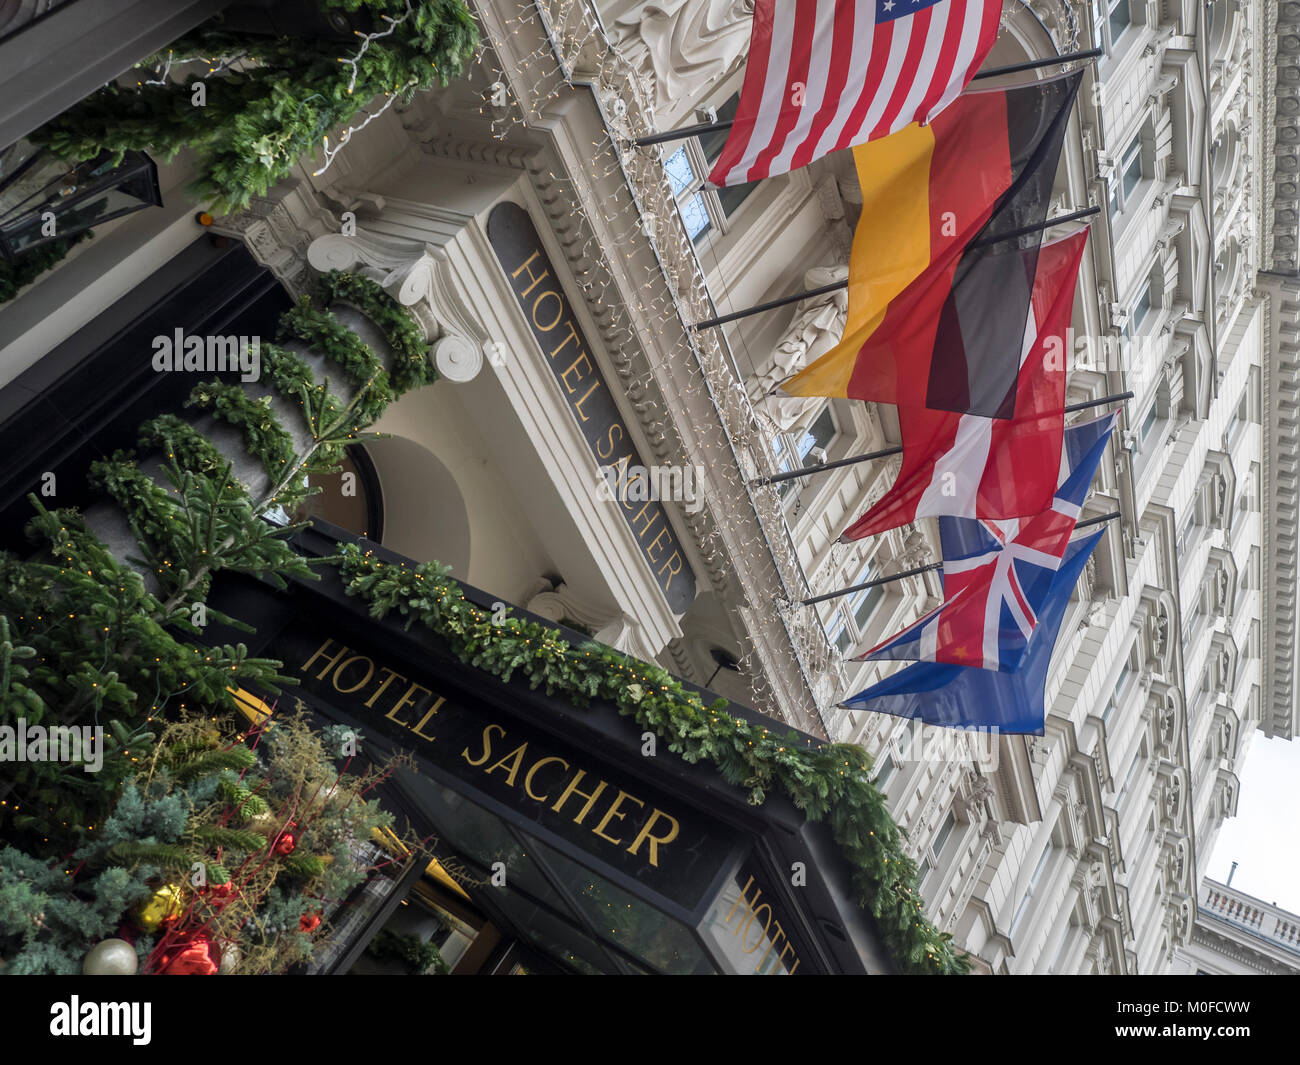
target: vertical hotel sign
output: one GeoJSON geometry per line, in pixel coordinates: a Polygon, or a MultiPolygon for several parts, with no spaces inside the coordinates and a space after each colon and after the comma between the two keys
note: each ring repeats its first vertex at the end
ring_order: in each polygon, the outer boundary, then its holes
{"type": "MultiPolygon", "coordinates": [[[[572,309],[527,211],[512,202],[504,202],[494,207],[487,224],[489,239],[572,414],[599,466],[645,466],[573,315],[572,309]]],[[[695,577],[660,502],[626,500],[616,501],[674,614],[684,613],[695,597],[695,577]]]]}

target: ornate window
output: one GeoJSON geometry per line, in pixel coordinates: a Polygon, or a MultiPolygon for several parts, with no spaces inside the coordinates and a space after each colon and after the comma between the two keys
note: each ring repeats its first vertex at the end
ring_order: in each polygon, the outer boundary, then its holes
{"type": "MultiPolygon", "coordinates": [[[[721,153],[726,137],[725,131],[694,138],[683,143],[666,158],[664,166],[689,238],[698,243],[711,233],[729,231],[731,218],[757,186],[757,182],[717,189],[705,186],[707,175],[721,153]]],[[[740,97],[736,93],[716,112],[720,122],[734,118],[740,97]]]]}

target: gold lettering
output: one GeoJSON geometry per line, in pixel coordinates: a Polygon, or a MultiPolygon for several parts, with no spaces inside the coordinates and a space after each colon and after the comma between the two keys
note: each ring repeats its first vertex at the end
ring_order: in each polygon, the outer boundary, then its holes
{"type": "Polygon", "coordinates": [[[669,538],[670,534],[670,530],[665,526],[659,533],[654,540],[645,546],[645,550],[648,558],[652,561],[657,561],[654,553],[658,545],[669,538]]]}
{"type": "Polygon", "coordinates": [[[635,856],[643,843],[649,841],[649,861],[652,866],[658,867],[658,845],[666,845],[676,839],[680,831],[680,824],[676,819],[658,808],[654,808],[651,815],[629,847],[627,852],[635,856]],[[652,829],[660,818],[672,824],[670,829],[665,836],[655,836],[652,829]]]}
{"type": "Polygon", "coordinates": [[[530,768],[524,779],[524,790],[531,799],[543,803],[548,801],[549,795],[538,795],[532,789],[533,778],[541,766],[550,763],[560,763],[566,772],[570,767],[569,763],[563,759],[555,756],[549,756],[540,759],[530,768]]]}
{"type": "Polygon", "coordinates": [[[432,717],[438,713],[439,709],[446,701],[445,697],[438,697],[431,707],[420,721],[412,730],[417,735],[431,742],[435,740],[434,736],[428,735],[422,731],[424,727],[432,717]]]}
{"type": "Polygon", "coordinates": [[[407,690],[392,707],[386,717],[405,727],[411,728],[406,722],[400,720],[396,715],[401,708],[410,705],[414,705],[413,693],[418,690],[430,695],[433,694],[430,690],[416,683],[412,683],[407,690]]]}
{"type": "MultiPolygon", "coordinates": [[[[778,958],[779,963],[784,967],[785,963],[786,952],[794,952],[794,945],[787,940],[787,944],[782,950],[778,958]]],[[[788,969],[789,974],[793,975],[799,964],[799,960],[796,955],[794,966],[788,969]]]]}
{"type": "MultiPolygon", "coordinates": [[[[724,923],[729,926],[741,903],[745,903],[747,912],[752,913],[754,903],[750,901],[747,896],[751,886],[754,886],[754,877],[751,875],[735,901],[724,923]]],[[[755,888],[756,893],[753,901],[756,902],[761,895],[761,891],[755,888]]]]}
{"type": "Polygon", "coordinates": [[[619,811],[619,807],[625,799],[632,801],[639,807],[644,807],[644,802],[620,789],[617,796],[599,823],[592,831],[597,835],[616,845],[621,844],[621,839],[616,839],[609,836],[604,831],[614,817],[621,821],[626,817],[625,813],[619,811]]]}
{"type": "Polygon", "coordinates": [[[553,360],[558,353],[572,341],[576,341],[579,339],[573,322],[570,318],[567,323],[568,329],[568,333],[558,346],[549,353],[549,357],[553,360]]]}
{"type": "Polygon", "coordinates": [[[763,903],[751,910],[750,916],[741,935],[741,948],[746,953],[752,953],[757,950],[767,936],[772,918],[772,910],[770,904],[763,903]],[[762,937],[751,947],[746,946],[748,929],[756,923],[756,919],[762,909],[767,909],[767,917],[764,923],[762,937]]]}
{"type": "Polygon", "coordinates": [[[530,264],[542,253],[537,249],[522,265],[512,273],[512,279],[517,278],[521,272],[527,270],[532,283],[518,295],[521,299],[529,294],[533,288],[549,275],[549,268],[539,277],[534,275],[530,264]]]}
{"type": "Polygon", "coordinates": [[[574,407],[583,422],[589,420],[589,417],[584,414],[582,410],[582,405],[591,394],[601,387],[601,382],[597,381],[591,387],[583,396],[574,403],[574,407]]]}
{"type": "MultiPolygon", "coordinates": [[[[345,645],[333,658],[329,660],[323,669],[317,674],[316,679],[323,679],[343,657],[350,650],[345,645]]],[[[326,654],[327,649],[334,641],[327,637],[316,653],[312,655],[302,667],[304,675],[316,660],[326,654]]]]}
{"type": "Polygon", "coordinates": [[[501,726],[494,724],[490,724],[484,728],[482,736],[483,742],[483,753],[477,760],[471,759],[468,746],[462,752],[462,757],[472,766],[479,766],[485,763],[490,756],[491,748],[491,732],[496,729],[503,739],[507,731],[501,726]]]}
{"type": "Polygon", "coordinates": [[[681,572],[682,568],[682,563],[680,552],[675,551],[669,559],[658,571],[658,575],[662,576],[665,570],[669,570],[673,562],[677,563],[676,567],[671,569],[667,579],[663,583],[664,590],[667,591],[671,584],[672,577],[681,572]]]}
{"type": "Polygon", "coordinates": [[[608,450],[604,451],[598,446],[597,449],[598,456],[603,459],[608,459],[612,454],[615,442],[613,434],[617,430],[621,440],[624,435],[624,427],[619,423],[612,423],[607,432],[608,450]]]}
{"type": "MultiPolygon", "coordinates": [[[[570,373],[581,364],[585,364],[588,371],[592,371],[592,366],[587,355],[584,351],[567,369],[560,374],[560,379],[563,384],[568,394],[572,395],[577,389],[571,387],[567,379],[570,373]]],[[[580,381],[584,378],[580,374],[576,380],[580,381]]]]}
{"type": "Polygon", "coordinates": [[[350,694],[356,692],[369,683],[374,671],[374,664],[369,658],[358,655],[353,655],[341,663],[334,672],[333,683],[335,690],[343,694],[350,694]],[[367,664],[367,671],[362,680],[351,688],[343,688],[340,684],[341,675],[350,664],[361,660],[367,664]]]}
{"type": "Polygon", "coordinates": [[[662,510],[656,507],[654,502],[645,502],[637,513],[630,520],[638,539],[648,534],[649,530],[656,524],[662,514],[662,510]],[[635,523],[644,516],[651,512],[645,519],[642,527],[637,529],[635,523]]]}
{"type": "Polygon", "coordinates": [[[579,769],[574,777],[570,780],[559,798],[551,808],[555,812],[560,812],[565,803],[571,795],[577,794],[581,798],[588,800],[573,820],[575,824],[581,824],[594,805],[596,801],[607,786],[607,782],[600,780],[595,790],[589,794],[577,790],[579,784],[586,775],[585,770],[579,769]]]}
{"type": "Polygon", "coordinates": [[[506,781],[507,785],[513,787],[528,746],[526,742],[502,758],[497,762],[485,770],[485,774],[489,774],[500,768],[509,766],[506,781]],[[509,765],[512,761],[514,765],[509,765]]]}
{"type": "Polygon", "coordinates": [[[551,331],[558,324],[564,312],[564,303],[559,293],[553,290],[546,290],[535,299],[531,311],[532,320],[535,327],[543,332],[551,331]],[[556,315],[549,325],[543,325],[538,320],[538,309],[543,300],[549,297],[555,299],[557,304],[556,315]]]}
{"type": "Polygon", "coordinates": [[[758,962],[754,971],[759,974],[766,964],[768,958],[779,941],[786,938],[784,931],[778,919],[773,922],[775,930],[770,939],[768,948],[758,962]]]}
{"type": "Polygon", "coordinates": [[[383,693],[395,678],[399,678],[404,681],[409,679],[386,667],[380,667],[381,673],[388,674],[379,687],[363,705],[368,708],[373,708],[374,703],[383,693]]]}

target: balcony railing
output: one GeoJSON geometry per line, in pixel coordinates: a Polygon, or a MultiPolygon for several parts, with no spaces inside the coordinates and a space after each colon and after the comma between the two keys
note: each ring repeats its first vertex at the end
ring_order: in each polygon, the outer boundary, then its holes
{"type": "Polygon", "coordinates": [[[1200,907],[1202,911],[1247,929],[1256,935],[1288,951],[1300,954],[1300,917],[1288,914],[1279,914],[1270,907],[1262,906],[1252,899],[1213,888],[1206,888],[1200,907]]]}

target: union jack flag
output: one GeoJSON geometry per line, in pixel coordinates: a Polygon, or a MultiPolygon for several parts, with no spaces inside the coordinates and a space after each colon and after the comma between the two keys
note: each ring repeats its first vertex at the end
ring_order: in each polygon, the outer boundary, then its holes
{"type": "Polygon", "coordinates": [[[1057,493],[1048,509],[1031,517],[994,521],[945,517],[940,519],[945,601],[942,605],[896,635],[859,656],[859,660],[913,660],[1013,672],[1021,665],[1042,607],[1073,534],[1085,496],[1118,417],[1117,412],[1066,429],[1057,493]]]}

